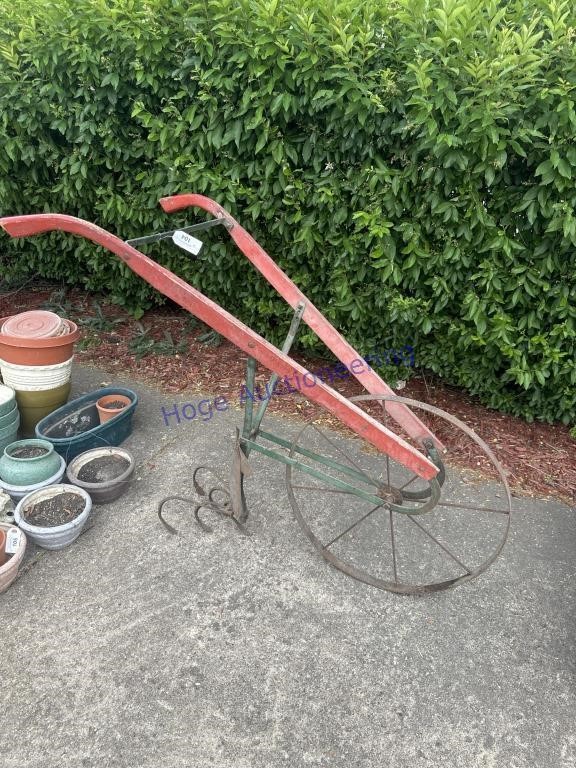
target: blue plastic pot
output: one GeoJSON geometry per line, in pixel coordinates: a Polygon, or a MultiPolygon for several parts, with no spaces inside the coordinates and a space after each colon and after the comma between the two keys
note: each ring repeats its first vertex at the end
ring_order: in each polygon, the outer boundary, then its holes
{"type": "Polygon", "coordinates": [[[132,417],[138,402],[138,396],[133,390],[117,387],[107,387],[82,396],[66,404],[41,420],[36,427],[36,436],[52,443],[55,449],[67,462],[85,451],[104,446],[118,446],[132,433],[132,417]],[[126,395],[132,403],[107,422],[100,424],[96,403],[104,395],[126,395]]]}

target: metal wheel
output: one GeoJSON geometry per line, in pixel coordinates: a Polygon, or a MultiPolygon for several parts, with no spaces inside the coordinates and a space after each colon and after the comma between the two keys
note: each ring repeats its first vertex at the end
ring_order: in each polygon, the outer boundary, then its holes
{"type": "Polygon", "coordinates": [[[332,565],[352,577],[378,588],[406,594],[438,591],[472,579],[487,569],[499,555],[505,543],[510,525],[511,497],[504,471],[487,444],[463,422],[438,408],[405,397],[364,395],[350,398],[396,433],[415,444],[387,414],[384,407],[389,400],[402,403],[417,411],[446,449],[440,457],[433,446],[420,447],[439,467],[439,474],[429,483],[352,434],[350,438],[334,434],[312,422],[301,429],[291,446],[289,455],[299,463],[286,466],[286,480],[289,499],[298,522],[319,553],[332,565]]]}

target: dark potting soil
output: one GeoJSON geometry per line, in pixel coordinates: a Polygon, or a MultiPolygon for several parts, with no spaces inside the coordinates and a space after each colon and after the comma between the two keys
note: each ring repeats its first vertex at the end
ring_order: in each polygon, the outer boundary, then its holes
{"type": "Polygon", "coordinates": [[[10,456],[13,458],[25,459],[26,458],[33,458],[47,454],[49,452],[48,449],[40,446],[23,446],[10,451],[10,456]]]}
{"type": "Polygon", "coordinates": [[[125,458],[117,455],[108,455],[93,459],[82,466],[78,472],[78,479],[87,483],[103,483],[115,479],[125,472],[131,463],[125,458]]]}
{"type": "Polygon", "coordinates": [[[84,510],[85,502],[83,498],[76,493],[66,492],[36,503],[29,507],[25,508],[23,515],[28,524],[44,527],[53,527],[61,525],[71,521],[75,518],[84,510]]]}
{"type": "Polygon", "coordinates": [[[107,410],[116,409],[120,409],[125,408],[127,404],[123,401],[118,400],[114,400],[107,403],[106,403],[105,407],[107,410]]]}

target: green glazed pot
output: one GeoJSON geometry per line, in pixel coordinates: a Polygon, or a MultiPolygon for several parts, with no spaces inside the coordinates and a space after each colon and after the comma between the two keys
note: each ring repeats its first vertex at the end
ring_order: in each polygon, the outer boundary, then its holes
{"type": "Polygon", "coordinates": [[[0,417],[4,416],[12,410],[15,404],[15,394],[14,390],[4,385],[0,385],[0,417]]]}
{"type": "Polygon", "coordinates": [[[47,441],[35,439],[15,441],[6,447],[0,461],[0,478],[9,485],[24,486],[40,483],[54,475],[60,467],[60,457],[54,450],[53,445],[47,441]],[[19,449],[35,447],[44,449],[42,455],[27,458],[15,456],[19,449]]]}
{"type": "Polygon", "coordinates": [[[19,417],[19,413],[15,399],[14,401],[13,408],[8,412],[4,415],[0,416],[0,430],[15,424],[19,417]]]}

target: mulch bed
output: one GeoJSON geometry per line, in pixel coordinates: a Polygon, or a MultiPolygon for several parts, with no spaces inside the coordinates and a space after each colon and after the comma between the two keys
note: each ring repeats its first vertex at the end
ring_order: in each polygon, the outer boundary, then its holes
{"type": "Polygon", "coordinates": [[[85,502],[84,498],[75,493],[70,492],[66,492],[40,501],[29,507],[25,508],[23,515],[26,521],[31,525],[42,527],[54,527],[62,525],[71,521],[81,514],[85,506],[85,502]]]}
{"type": "MultiPolygon", "coordinates": [[[[240,391],[245,378],[246,356],[225,339],[218,348],[207,346],[198,340],[206,328],[189,329],[188,314],[171,304],[148,312],[139,324],[117,307],[98,300],[106,317],[125,319],[110,332],[84,331],[84,350],[76,352],[78,362],[94,364],[111,374],[120,373],[153,383],[171,395],[186,392],[209,393],[213,398],[223,394],[232,405],[238,404],[240,391]],[[175,342],[186,341],[187,351],[171,356],[150,354],[139,360],[129,350],[128,343],[142,326],[151,326],[150,336],[161,342],[169,332],[175,342]]],[[[576,441],[569,435],[569,428],[560,424],[531,423],[487,408],[458,388],[452,387],[423,371],[419,371],[398,394],[434,405],[461,419],[488,443],[508,473],[508,481],[516,495],[554,496],[572,504],[576,501],[576,441]]],[[[337,419],[299,394],[272,398],[269,408],[270,413],[306,420],[321,417],[324,424],[338,430],[340,425],[337,419]]],[[[55,287],[27,287],[0,297],[0,317],[38,307],[50,297],[55,287]]],[[[67,298],[73,305],[71,320],[93,315],[92,298],[80,291],[69,291],[67,298]]],[[[348,397],[364,392],[355,380],[335,381],[333,386],[348,397]]],[[[304,358],[296,354],[294,358],[311,370],[327,364],[317,359],[304,358]]],[[[256,383],[265,384],[269,373],[261,368],[256,383]]],[[[185,402],[190,399],[188,394],[186,400],[176,397],[167,399],[167,408],[174,402],[185,402]]],[[[463,454],[461,463],[466,464],[468,458],[463,454]]]]}

